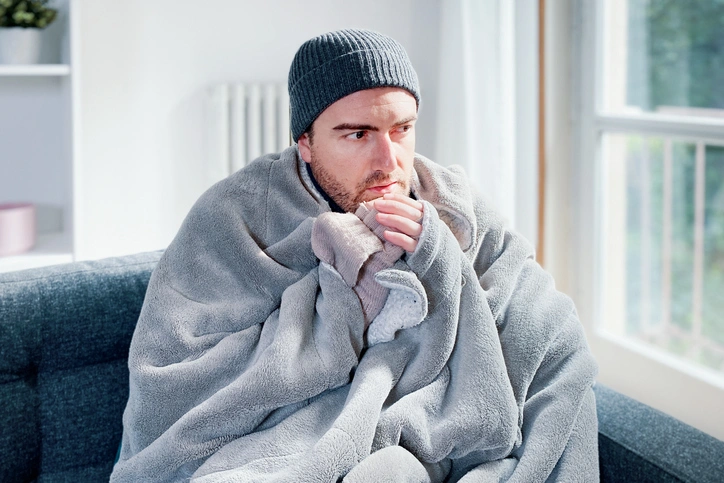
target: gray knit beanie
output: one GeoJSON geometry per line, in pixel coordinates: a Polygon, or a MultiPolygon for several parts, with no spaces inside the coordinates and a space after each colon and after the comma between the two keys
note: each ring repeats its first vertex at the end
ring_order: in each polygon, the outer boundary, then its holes
{"type": "Polygon", "coordinates": [[[341,30],[324,34],[309,40],[300,47],[293,60],[288,77],[288,87],[291,109],[291,128],[294,141],[298,141],[301,136],[324,110],[339,99],[357,91],[379,87],[399,87],[408,90],[415,98],[419,107],[420,97],[417,75],[404,48],[395,40],[379,33],[367,30],[341,30]]]}

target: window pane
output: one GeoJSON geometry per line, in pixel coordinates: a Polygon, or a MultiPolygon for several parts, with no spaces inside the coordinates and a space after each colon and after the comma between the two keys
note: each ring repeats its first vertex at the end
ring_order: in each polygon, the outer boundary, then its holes
{"type": "Polygon", "coordinates": [[[685,142],[665,138],[610,134],[604,137],[603,158],[606,170],[605,197],[604,329],[654,345],[671,353],[724,373],[724,232],[724,148],[706,145],[703,141],[685,142]]]}
{"type": "Polygon", "coordinates": [[[724,117],[724,17],[724,2],[717,0],[608,0],[602,3],[605,8],[604,55],[604,106],[609,111],[640,111],[711,117],[724,117]]]}
{"type": "Polygon", "coordinates": [[[709,146],[706,151],[706,198],[704,236],[704,281],[703,328],[704,336],[724,346],[724,148],[709,146]]]}

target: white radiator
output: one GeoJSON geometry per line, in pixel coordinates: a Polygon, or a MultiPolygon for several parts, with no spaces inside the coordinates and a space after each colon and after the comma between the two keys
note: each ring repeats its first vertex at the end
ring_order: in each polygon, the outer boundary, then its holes
{"type": "Polygon", "coordinates": [[[281,151],[290,145],[289,108],[289,100],[286,83],[232,83],[213,86],[209,91],[207,102],[207,132],[208,174],[211,182],[215,182],[242,168],[250,162],[263,154],[281,151]]]}

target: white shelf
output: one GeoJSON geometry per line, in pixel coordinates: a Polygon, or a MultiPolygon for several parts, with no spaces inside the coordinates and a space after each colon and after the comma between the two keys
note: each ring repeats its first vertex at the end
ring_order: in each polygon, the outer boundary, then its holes
{"type": "Polygon", "coordinates": [[[0,257],[0,273],[65,263],[69,263],[73,261],[73,257],[67,235],[63,233],[54,233],[48,234],[38,235],[36,245],[31,251],[22,254],[9,256],[0,257]]]}
{"type": "Polygon", "coordinates": [[[70,65],[64,64],[48,64],[26,65],[20,65],[0,64],[0,76],[68,76],[71,72],[70,65]]]}

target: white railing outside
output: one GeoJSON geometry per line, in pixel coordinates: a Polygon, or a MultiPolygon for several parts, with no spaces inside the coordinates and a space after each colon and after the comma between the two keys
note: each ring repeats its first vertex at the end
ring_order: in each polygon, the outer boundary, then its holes
{"type": "MultiPolygon", "coordinates": [[[[702,140],[686,140],[685,144],[694,145],[693,202],[694,209],[691,278],[691,323],[687,325],[673,319],[672,297],[676,289],[673,278],[674,244],[674,177],[676,160],[674,152],[674,142],[682,140],[663,136],[663,150],[659,159],[650,159],[649,138],[644,137],[638,160],[641,179],[636,182],[640,193],[640,204],[637,208],[640,219],[640,259],[638,263],[640,290],[637,300],[629,300],[629,290],[623,298],[625,304],[638,303],[637,330],[631,319],[627,323],[627,335],[668,350],[672,344],[685,348],[682,356],[693,361],[700,361],[703,351],[707,351],[721,362],[706,365],[724,373],[724,345],[706,336],[703,326],[703,315],[705,299],[705,235],[707,146],[718,146],[722,143],[702,140]],[[651,167],[653,162],[662,162],[661,240],[656,241],[652,235],[654,226],[654,212],[651,201],[652,190],[651,167]],[[661,273],[660,293],[656,294],[652,275],[659,261],[661,273]],[[655,245],[660,242],[660,258],[656,260],[655,245]],[[654,318],[654,304],[659,304],[659,317],[654,318]]],[[[624,153],[625,160],[605,159],[604,163],[632,163],[631,154],[626,150],[609,149],[609,154],[624,153]]],[[[615,264],[629,256],[628,242],[625,252],[614,253],[610,248],[606,258],[615,264]]],[[[608,307],[609,313],[627,313],[626,308],[608,307]]],[[[628,233],[610,233],[611,236],[628,236],[628,233]]],[[[607,284],[615,284],[616,280],[609,278],[607,284]]],[[[629,181],[619,180],[614,182],[625,183],[629,181]]],[[[618,245],[608,244],[612,248],[618,245]]],[[[616,298],[609,300],[615,303],[616,298]]]]}

